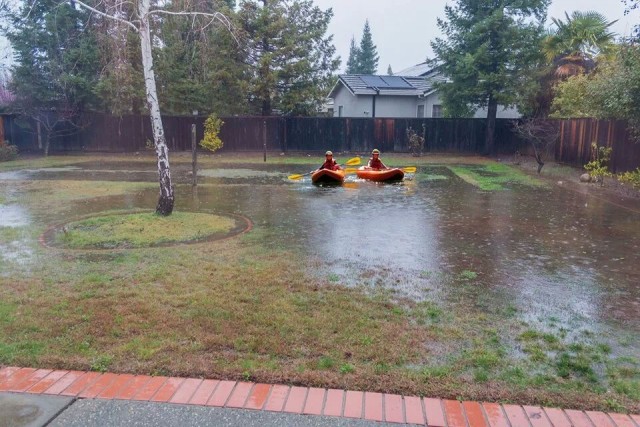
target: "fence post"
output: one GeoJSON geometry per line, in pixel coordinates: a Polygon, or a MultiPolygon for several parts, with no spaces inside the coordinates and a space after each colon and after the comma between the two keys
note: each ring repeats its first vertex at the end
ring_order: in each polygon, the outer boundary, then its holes
{"type": "Polygon", "coordinates": [[[263,148],[264,152],[263,157],[263,161],[266,162],[267,160],[267,121],[265,120],[263,120],[263,148]]]}
{"type": "Polygon", "coordinates": [[[39,121],[36,122],[37,128],[37,133],[38,149],[41,150],[43,149],[42,140],[41,126],[41,122],[39,121]]]}
{"type": "Polygon", "coordinates": [[[192,185],[197,187],[197,156],[196,133],[196,123],[191,124],[191,137],[192,159],[192,185]]]}

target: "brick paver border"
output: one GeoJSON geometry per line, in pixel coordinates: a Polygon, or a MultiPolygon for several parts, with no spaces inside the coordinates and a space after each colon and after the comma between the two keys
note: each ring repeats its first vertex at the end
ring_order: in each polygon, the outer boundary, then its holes
{"type": "Polygon", "coordinates": [[[356,418],[365,420],[415,424],[436,427],[563,427],[567,426],[582,427],[640,427],[640,416],[592,411],[565,410],[553,408],[436,399],[380,393],[326,389],[190,378],[155,377],[139,375],[69,371],[11,367],[5,367],[0,370],[0,392],[9,392],[72,396],[80,398],[139,400],[167,403],[197,405],[356,418]]]}

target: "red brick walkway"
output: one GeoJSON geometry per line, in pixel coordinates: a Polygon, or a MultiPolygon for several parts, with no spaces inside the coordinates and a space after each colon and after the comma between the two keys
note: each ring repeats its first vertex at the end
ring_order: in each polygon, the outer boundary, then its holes
{"type": "Polygon", "coordinates": [[[532,406],[505,405],[467,401],[463,402],[368,392],[313,388],[188,378],[139,376],[135,375],[9,367],[0,369],[0,392],[12,392],[72,396],[81,398],[120,399],[197,405],[355,418],[376,421],[419,424],[437,427],[480,427],[484,426],[499,427],[548,427],[552,426],[565,427],[640,427],[640,415],[628,415],[590,411],[565,410],[532,406]]]}

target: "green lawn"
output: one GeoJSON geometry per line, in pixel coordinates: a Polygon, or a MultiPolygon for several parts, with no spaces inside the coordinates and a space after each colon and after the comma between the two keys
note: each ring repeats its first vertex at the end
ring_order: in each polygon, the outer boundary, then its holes
{"type": "MultiPolygon", "coordinates": [[[[30,226],[0,228],[0,249],[5,254],[23,251],[33,262],[25,263],[10,257],[0,265],[0,365],[5,365],[235,379],[456,398],[593,409],[640,412],[640,369],[638,360],[613,356],[609,347],[586,333],[577,344],[566,339],[567,331],[551,319],[545,332],[524,323],[515,308],[508,306],[499,311],[467,310],[463,303],[451,310],[434,301],[413,302],[396,298],[384,289],[373,292],[344,287],[335,278],[311,276],[306,267],[310,261],[299,251],[276,238],[268,227],[257,225],[251,232],[229,239],[195,244],[126,250],[84,251],[42,247],[37,240],[49,225],[49,214],[65,212],[75,203],[90,203],[93,198],[131,194],[158,186],[154,183],[43,180],[1,182],[0,204],[23,204],[35,219],[30,226]]],[[[384,156],[385,163],[395,166],[448,165],[458,176],[481,171],[480,175],[496,175],[498,186],[506,182],[538,186],[537,182],[496,162],[478,157],[430,156],[426,157],[384,156]]],[[[63,166],[106,159],[103,155],[42,158],[0,163],[0,170],[63,166]]],[[[477,286],[478,273],[464,269],[456,274],[437,276],[437,280],[462,289],[467,298],[487,298],[477,286]]],[[[201,168],[231,163],[262,163],[262,156],[229,155],[200,157],[201,168]]],[[[274,157],[267,162],[280,164],[284,173],[295,166],[320,163],[321,157],[274,157]]],[[[155,168],[152,155],[139,156],[108,156],[109,161],[137,162],[155,168]]],[[[172,157],[173,164],[188,168],[189,154],[180,152],[172,157]]]]}

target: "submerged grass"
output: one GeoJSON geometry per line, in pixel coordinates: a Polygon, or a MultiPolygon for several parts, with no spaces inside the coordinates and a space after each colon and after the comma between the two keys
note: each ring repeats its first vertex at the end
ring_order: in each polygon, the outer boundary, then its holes
{"type": "Polygon", "coordinates": [[[202,239],[215,234],[223,234],[228,232],[235,226],[235,220],[228,217],[203,213],[175,212],[170,216],[166,217],[152,213],[116,214],[94,217],[66,224],[64,233],[58,233],[55,238],[58,243],[70,248],[98,248],[139,247],[155,245],[165,243],[184,242],[202,239]]]}
{"type": "Polygon", "coordinates": [[[484,191],[498,191],[506,189],[510,185],[522,185],[537,188],[547,186],[544,182],[524,173],[517,169],[501,163],[493,163],[482,165],[449,165],[448,168],[459,177],[466,182],[484,191]]]}
{"type": "MultiPolygon", "coordinates": [[[[229,240],[174,247],[143,248],[127,251],[75,252],[40,247],[37,241],[51,210],[70,210],[105,195],[132,194],[157,184],[149,183],[53,181],[10,181],[0,192],[0,197],[18,200],[44,221],[34,223],[31,230],[0,228],[0,244],[27,237],[26,247],[33,253],[29,263],[3,261],[0,271],[0,364],[55,368],[236,379],[455,398],[594,409],[640,411],[640,372],[637,358],[620,358],[592,335],[568,340],[557,321],[548,318],[551,330],[541,330],[523,323],[515,307],[491,311],[472,300],[459,305],[429,300],[418,303],[394,299],[392,294],[381,292],[370,294],[341,286],[339,276],[309,277],[307,270],[309,259],[304,252],[281,242],[274,231],[259,224],[251,232],[229,240]]],[[[425,270],[424,276],[474,290],[483,276],[469,269],[445,277],[425,270]]],[[[477,160],[481,166],[493,163],[477,160]]],[[[502,173],[490,168],[486,173],[502,173]]]]}

